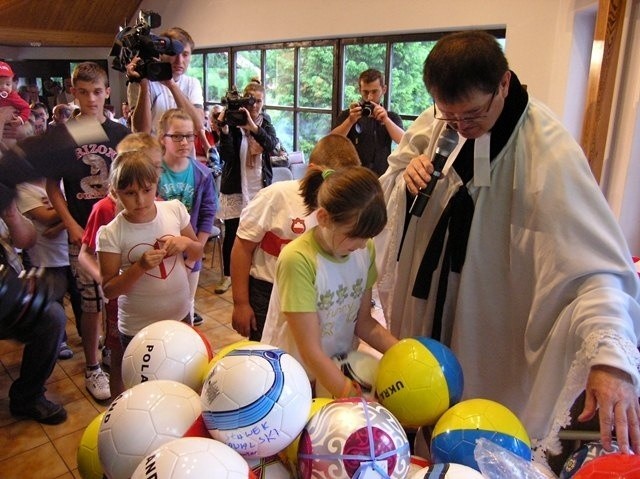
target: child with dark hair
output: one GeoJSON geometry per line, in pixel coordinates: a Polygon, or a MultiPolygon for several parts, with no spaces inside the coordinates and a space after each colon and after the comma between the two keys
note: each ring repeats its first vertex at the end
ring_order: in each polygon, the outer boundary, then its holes
{"type": "Polygon", "coordinates": [[[160,320],[180,320],[190,324],[191,296],[187,279],[188,269],[203,256],[203,248],[193,230],[186,207],[179,200],[155,201],[159,176],[158,170],[143,151],[129,151],[119,155],[116,167],[111,171],[110,180],[115,196],[122,206],[122,210],[113,221],[98,230],[97,249],[104,294],[107,299],[118,298],[118,325],[123,351],[136,333],[148,325],[160,320]]]}
{"type": "MultiPolygon", "coordinates": [[[[255,341],[260,341],[266,318],[275,275],[276,263],[279,253],[284,246],[316,225],[315,213],[307,211],[300,190],[300,180],[276,182],[260,190],[252,200],[242,210],[238,229],[231,255],[231,276],[234,286],[232,291],[234,307],[232,317],[232,325],[238,333],[255,341]]],[[[331,134],[320,139],[310,154],[309,163],[330,168],[359,166],[360,162],[356,149],[348,139],[340,135],[331,134]]]]}
{"type": "Polygon", "coordinates": [[[85,227],[94,204],[107,195],[109,188],[108,176],[111,163],[116,155],[116,145],[130,132],[127,128],[107,118],[104,113],[104,105],[110,94],[107,72],[96,62],[82,62],[75,66],[72,75],[72,91],[79,105],[79,114],[67,122],[67,126],[72,128],[88,118],[100,123],[105,136],[102,141],[86,140],[81,142],[72,156],[65,157],[61,163],[55,177],[46,178],[46,191],[51,203],[58,213],[68,232],[70,265],[82,296],[81,332],[86,365],[85,374],[85,387],[96,400],[105,401],[111,397],[108,375],[101,368],[98,357],[98,349],[103,307],[98,285],[85,269],[79,265],[78,258],[85,227]]]}
{"type": "MultiPolygon", "coordinates": [[[[97,233],[101,227],[111,222],[122,208],[117,201],[115,192],[111,186],[108,195],[100,200],[94,205],[87,221],[78,258],[80,264],[98,284],[103,283],[96,254],[97,233]]],[[[104,309],[106,314],[105,335],[105,347],[110,353],[110,367],[109,382],[111,394],[115,397],[125,390],[121,371],[123,351],[118,330],[118,309],[117,300],[105,301],[104,309]]],[[[153,136],[147,133],[131,133],[118,143],[116,149],[118,153],[110,168],[115,169],[119,161],[124,157],[123,153],[134,151],[139,151],[145,154],[159,173],[162,169],[162,151],[158,140],[153,136]]]]}
{"type": "Polygon", "coordinates": [[[301,183],[300,190],[309,211],[316,210],[317,225],[284,247],[277,261],[276,276],[262,339],[265,343],[280,347],[301,361],[311,380],[319,381],[334,397],[345,397],[362,394],[359,387],[344,375],[330,358],[335,355],[353,350],[354,337],[358,337],[380,352],[384,352],[397,341],[386,329],[371,316],[372,287],[377,277],[374,248],[372,238],[382,231],[387,220],[383,194],[376,175],[367,168],[358,166],[334,170],[311,165],[301,183]]]}

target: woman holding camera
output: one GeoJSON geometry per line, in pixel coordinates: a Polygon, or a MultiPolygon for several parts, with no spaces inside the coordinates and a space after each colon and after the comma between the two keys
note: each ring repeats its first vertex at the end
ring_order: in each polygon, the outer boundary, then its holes
{"type": "Polygon", "coordinates": [[[245,88],[241,98],[227,99],[227,109],[217,117],[220,128],[220,136],[219,153],[224,165],[221,177],[219,218],[224,220],[225,230],[223,245],[223,256],[224,270],[222,279],[215,289],[216,293],[221,294],[227,291],[231,285],[230,274],[230,257],[238,226],[241,211],[260,189],[272,183],[272,171],[270,157],[278,142],[275,130],[268,117],[262,113],[265,96],[264,86],[257,79],[253,79],[245,88]]]}

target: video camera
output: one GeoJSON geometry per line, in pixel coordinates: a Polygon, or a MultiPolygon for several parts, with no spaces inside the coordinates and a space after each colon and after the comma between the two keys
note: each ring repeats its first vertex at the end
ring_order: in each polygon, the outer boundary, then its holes
{"type": "Polygon", "coordinates": [[[240,96],[235,85],[234,85],[231,90],[227,91],[226,95],[221,100],[221,102],[226,108],[224,116],[225,122],[230,126],[241,126],[247,124],[248,120],[244,111],[240,111],[240,108],[249,108],[255,104],[255,99],[252,95],[246,96],[240,96]]]}
{"type": "MultiPolygon", "coordinates": [[[[151,29],[161,26],[161,17],[157,12],[141,10],[139,14],[137,23],[133,26],[124,28],[117,34],[109,56],[113,56],[112,68],[118,71],[125,72],[128,64],[137,56],[141,59],[136,66],[135,71],[140,75],[140,79],[147,78],[152,81],[168,80],[172,78],[171,63],[158,61],[160,54],[175,55],[180,54],[184,49],[182,43],[176,40],[151,33],[151,29]]],[[[137,79],[129,79],[134,81],[137,79]]]]}

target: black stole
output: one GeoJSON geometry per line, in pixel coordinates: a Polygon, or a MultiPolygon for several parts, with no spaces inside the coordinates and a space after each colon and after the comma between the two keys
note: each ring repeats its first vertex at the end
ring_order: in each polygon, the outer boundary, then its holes
{"type": "MultiPolygon", "coordinates": [[[[442,332],[442,320],[447,292],[449,272],[460,273],[464,264],[469,234],[474,212],[474,202],[469,194],[466,186],[473,177],[474,149],[474,139],[467,139],[452,166],[464,183],[451,198],[442,213],[427,246],[414,281],[412,296],[426,301],[430,292],[434,273],[442,257],[442,266],[438,284],[431,337],[440,341],[442,332]]],[[[490,146],[490,162],[494,160],[502,150],[513,133],[516,125],[528,103],[528,95],[515,74],[511,72],[509,91],[502,111],[491,131],[490,146]]],[[[404,224],[408,225],[410,218],[406,216],[404,224]]]]}

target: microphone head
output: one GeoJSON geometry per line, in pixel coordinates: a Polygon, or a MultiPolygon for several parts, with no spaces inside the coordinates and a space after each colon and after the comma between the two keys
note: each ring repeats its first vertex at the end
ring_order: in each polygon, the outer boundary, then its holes
{"type": "Polygon", "coordinates": [[[436,153],[437,153],[447,158],[455,148],[459,142],[459,138],[458,133],[454,130],[450,128],[445,128],[438,139],[436,146],[436,153]]]}

